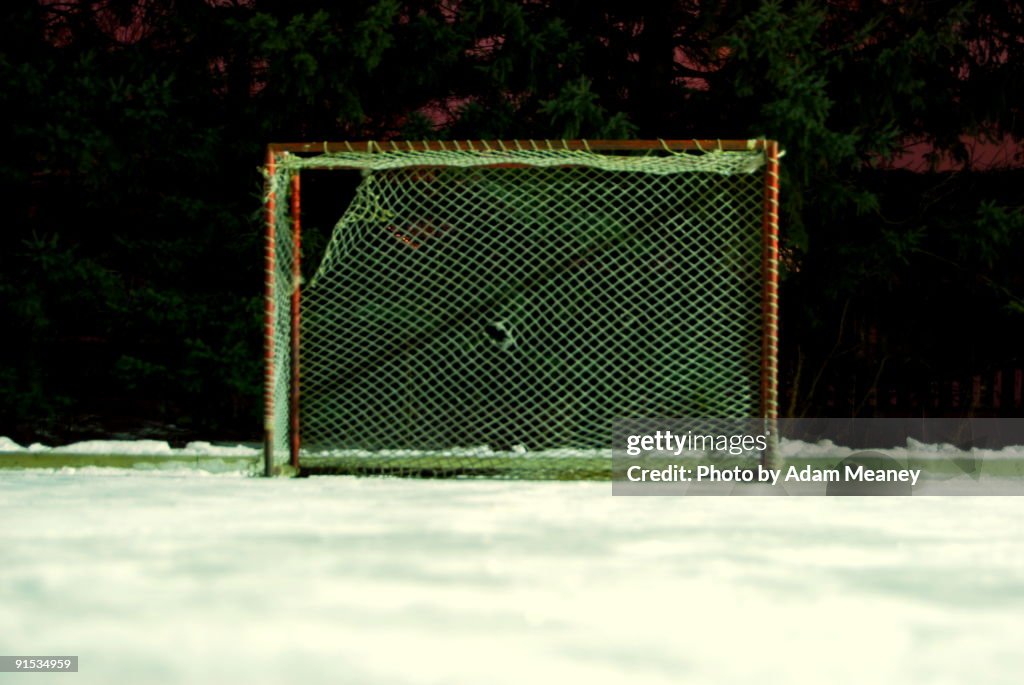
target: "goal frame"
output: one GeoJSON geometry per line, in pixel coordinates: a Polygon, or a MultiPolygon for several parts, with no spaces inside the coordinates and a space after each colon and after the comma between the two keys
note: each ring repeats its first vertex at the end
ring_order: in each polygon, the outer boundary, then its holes
{"type": "MultiPolygon", "coordinates": [[[[300,468],[301,430],[299,401],[301,390],[301,319],[302,315],[301,196],[300,169],[292,171],[288,198],[278,198],[275,182],[279,160],[285,155],[313,155],[345,150],[350,152],[417,151],[481,151],[497,149],[542,150],[583,150],[594,153],[648,151],[689,152],[734,151],[761,151],[765,155],[761,247],[761,343],[759,409],[774,436],[778,415],[779,198],[779,142],[768,139],[741,140],[695,139],[662,140],[579,140],[434,141],[288,142],[268,144],[264,168],[266,184],[264,196],[265,235],[263,451],[264,476],[275,475],[274,450],[276,324],[279,314],[277,297],[277,239],[279,232],[289,230],[294,247],[291,268],[290,296],[288,303],[290,321],[288,406],[289,430],[289,464],[296,474],[300,468]],[[280,201],[290,201],[290,226],[277,226],[277,206],[280,201]]],[[[307,169],[352,170],[357,167],[334,164],[319,166],[313,164],[307,169]]],[[[512,167],[529,166],[507,162],[490,166],[512,167]]]]}

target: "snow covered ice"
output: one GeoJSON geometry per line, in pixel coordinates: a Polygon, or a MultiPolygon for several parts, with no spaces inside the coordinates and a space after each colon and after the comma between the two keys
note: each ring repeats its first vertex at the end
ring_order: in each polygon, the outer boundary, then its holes
{"type": "Polygon", "coordinates": [[[0,675],[0,683],[28,678],[34,683],[537,683],[1019,683],[1024,670],[1020,638],[1024,624],[1024,498],[612,498],[610,484],[329,478],[270,480],[188,470],[139,471],[84,469],[0,471],[0,654],[80,655],[79,674],[0,675]]]}

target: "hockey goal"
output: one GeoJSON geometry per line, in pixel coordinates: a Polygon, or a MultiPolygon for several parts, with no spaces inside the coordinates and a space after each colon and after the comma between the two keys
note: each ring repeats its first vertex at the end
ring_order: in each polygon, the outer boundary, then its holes
{"type": "Polygon", "coordinates": [[[265,465],[268,475],[288,467],[299,470],[434,476],[467,475],[539,478],[582,478],[607,476],[612,422],[622,417],[777,417],[778,145],[771,140],[580,141],[294,143],[269,145],[266,162],[265,465]],[[322,256],[302,254],[301,179],[310,170],[348,171],[359,176],[353,200],[340,216],[322,256]],[[316,259],[317,266],[304,283],[302,259],[316,259]]]}

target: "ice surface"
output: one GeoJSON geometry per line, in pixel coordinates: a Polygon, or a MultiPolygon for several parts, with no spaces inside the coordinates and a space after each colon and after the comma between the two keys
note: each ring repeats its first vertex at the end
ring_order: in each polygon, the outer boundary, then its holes
{"type": "Polygon", "coordinates": [[[422,684],[781,683],[1019,683],[1024,669],[1024,498],[612,498],[610,484],[326,478],[268,480],[181,470],[147,472],[91,469],[0,471],[0,654],[80,655],[79,674],[33,674],[32,683],[291,683],[422,684]]]}

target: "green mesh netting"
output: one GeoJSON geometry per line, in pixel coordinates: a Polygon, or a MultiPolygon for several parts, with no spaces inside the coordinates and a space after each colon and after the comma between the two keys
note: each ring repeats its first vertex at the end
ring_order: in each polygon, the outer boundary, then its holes
{"type": "Polygon", "coordinates": [[[339,220],[313,279],[302,288],[301,403],[302,470],[415,475],[476,475],[541,478],[605,477],[609,474],[612,421],[625,417],[752,417],[759,413],[763,177],[763,152],[649,153],[641,156],[560,150],[343,153],[308,156],[284,155],[270,184],[277,198],[274,459],[287,462],[291,268],[293,252],[286,201],[290,176],[305,167],[360,169],[363,176],[353,201],[339,220]]]}

